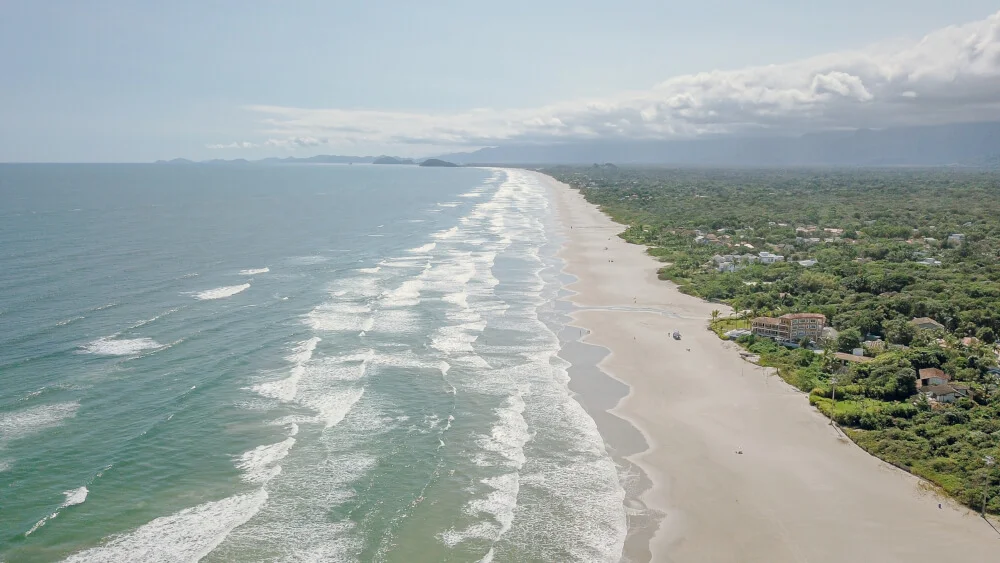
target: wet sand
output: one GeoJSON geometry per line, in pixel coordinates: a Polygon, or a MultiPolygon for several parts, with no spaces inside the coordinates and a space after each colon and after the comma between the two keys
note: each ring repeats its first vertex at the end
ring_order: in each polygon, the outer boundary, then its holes
{"type": "Polygon", "coordinates": [[[706,327],[713,308],[727,316],[729,309],[681,294],[673,284],[656,279],[657,262],[639,246],[626,243],[616,236],[623,229],[569,188],[545,176],[566,242],[559,254],[575,281],[567,279],[566,310],[573,325],[565,330],[563,357],[573,362],[571,388],[595,418],[613,456],[623,461],[627,481],[630,533],[626,543],[625,560],[685,562],[971,562],[1000,561],[1000,534],[977,514],[937,494],[924,482],[863,452],[809,405],[805,397],[769,372],[740,359],[736,345],[722,342],[706,327]],[[684,335],[680,342],[669,337],[675,329],[684,335]]]}

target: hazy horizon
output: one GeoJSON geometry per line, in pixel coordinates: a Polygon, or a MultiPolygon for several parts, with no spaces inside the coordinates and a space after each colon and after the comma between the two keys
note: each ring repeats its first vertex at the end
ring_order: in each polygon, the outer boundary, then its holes
{"type": "Polygon", "coordinates": [[[454,5],[413,6],[391,2],[351,6],[246,4],[236,11],[218,3],[139,7],[118,1],[92,4],[14,2],[1,9],[0,48],[18,55],[0,63],[10,86],[0,93],[0,162],[144,162],[181,157],[192,160],[387,154],[420,158],[493,146],[589,141],[640,141],[753,135],[782,136],[829,130],[1000,121],[1000,11],[983,0],[954,4],[850,1],[811,9],[778,1],[750,8],[721,0],[683,7],[640,1],[606,5],[557,2],[531,6],[531,18],[513,4],[500,14],[454,5]]]}

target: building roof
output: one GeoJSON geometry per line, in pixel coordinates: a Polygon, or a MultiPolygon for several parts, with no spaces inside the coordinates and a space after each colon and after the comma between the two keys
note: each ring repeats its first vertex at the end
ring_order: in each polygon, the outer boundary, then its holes
{"type": "Polygon", "coordinates": [[[855,363],[865,363],[870,362],[875,360],[875,358],[845,353],[841,352],[838,352],[833,355],[838,360],[855,363]]]}
{"type": "Polygon", "coordinates": [[[950,376],[938,368],[923,368],[919,370],[919,378],[924,379],[932,377],[936,377],[947,380],[951,380],[950,376]]]}
{"type": "Polygon", "coordinates": [[[808,319],[812,318],[825,320],[825,315],[817,313],[791,313],[780,316],[780,318],[789,319],[808,319]]]}
{"type": "Polygon", "coordinates": [[[944,326],[933,319],[926,317],[920,317],[918,318],[914,318],[911,320],[911,324],[920,325],[932,325],[939,328],[944,328],[944,326]]]}
{"type": "Polygon", "coordinates": [[[781,323],[777,318],[767,317],[757,317],[752,320],[755,323],[770,324],[777,325],[781,323]]]}
{"type": "Polygon", "coordinates": [[[954,394],[958,392],[953,386],[946,384],[939,385],[924,387],[921,392],[937,396],[943,395],[954,394]]]}

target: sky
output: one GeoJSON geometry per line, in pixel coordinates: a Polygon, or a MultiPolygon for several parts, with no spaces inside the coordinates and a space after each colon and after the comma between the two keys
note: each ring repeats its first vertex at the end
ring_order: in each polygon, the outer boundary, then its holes
{"type": "Polygon", "coordinates": [[[671,2],[667,0],[507,0],[503,2],[445,1],[175,1],[167,2],[1,0],[0,5],[0,162],[132,162],[176,158],[252,158],[322,154],[423,156],[509,143],[547,143],[597,139],[684,138],[723,135],[789,135],[812,131],[1000,119],[1000,14],[995,0],[845,0],[807,3],[785,0],[671,2]]]}

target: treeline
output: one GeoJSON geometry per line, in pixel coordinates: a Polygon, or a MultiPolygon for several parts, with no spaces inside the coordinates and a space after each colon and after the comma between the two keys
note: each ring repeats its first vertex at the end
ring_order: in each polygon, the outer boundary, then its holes
{"type": "Polygon", "coordinates": [[[621,236],[631,242],[651,246],[650,253],[665,262],[659,277],[676,282],[684,293],[728,303],[746,317],[808,311],[824,313],[840,336],[820,345],[824,350],[790,349],[752,336],[741,338],[741,344],[761,356],[761,364],[775,367],[786,381],[809,393],[810,402],[840,425],[866,450],[937,484],[970,507],[981,508],[985,491],[990,512],[1000,512],[1000,486],[983,461],[988,454],[1000,458],[1000,404],[995,343],[1000,326],[1000,173],[954,169],[888,170],[744,170],[557,168],[546,171],[577,189],[626,227],[621,236]],[[916,390],[916,374],[922,368],[939,368],[970,389],[968,395],[951,404],[932,404],[916,390]],[[782,255],[785,261],[772,264],[743,264],[735,271],[718,271],[713,256],[757,254],[763,250],[782,255]],[[832,354],[864,346],[873,360],[845,365],[832,354]],[[945,327],[940,330],[920,330],[910,320],[927,316],[945,327]]]}

